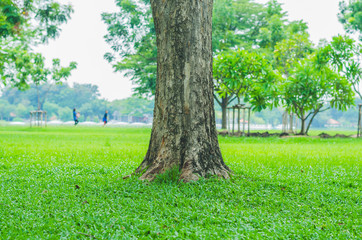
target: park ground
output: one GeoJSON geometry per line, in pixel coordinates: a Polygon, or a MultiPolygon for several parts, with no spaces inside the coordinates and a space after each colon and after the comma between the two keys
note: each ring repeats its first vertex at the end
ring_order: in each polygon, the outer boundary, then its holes
{"type": "Polygon", "coordinates": [[[0,239],[150,239],[154,238],[167,239],[177,238],[192,239],[362,239],[362,139],[325,139],[301,137],[297,138],[250,138],[220,137],[220,145],[226,163],[235,172],[230,180],[209,179],[191,183],[177,182],[177,171],[171,171],[150,183],[141,182],[135,177],[123,179],[139,165],[146,153],[151,129],[60,127],[50,127],[42,129],[32,129],[25,127],[0,127],[0,239]]]}

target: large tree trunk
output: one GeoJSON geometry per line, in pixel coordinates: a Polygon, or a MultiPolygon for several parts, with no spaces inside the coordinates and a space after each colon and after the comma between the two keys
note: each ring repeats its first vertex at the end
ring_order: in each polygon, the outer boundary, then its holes
{"type": "Polygon", "coordinates": [[[212,20],[212,11],[213,7],[212,0],[174,0],[170,1],[160,0],[151,0],[154,21],[156,30],[157,42],[157,79],[153,127],[148,151],[143,161],[135,172],[142,173],[141,179],[153,180],[155,176],[173,168],[179,168],[181,174],[180,179],[184,181],[191,181],[211,175],[217,175],[228,179],[230,169],[226,166],[222,158],[218,142],[214,111],[212,69],[212,49],[211,42],[212,20]]]}

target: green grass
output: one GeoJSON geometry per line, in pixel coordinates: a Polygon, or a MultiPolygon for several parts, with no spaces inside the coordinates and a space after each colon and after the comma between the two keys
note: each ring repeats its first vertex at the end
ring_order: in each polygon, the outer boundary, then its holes
{"type": "Polygon", "coordinates": [[[169,239],[173,238],[200,239],[362,239],[362,160],[362,139],[275,138],[244,138],[220,137],[220,144],[225,161],[236,174],[228,181],[214,179],[204,180],[194,183],[182,183],[177,181],[177,171],[168,172],[150,184],[141,182],[134,178],[123,180],[123,176],[130,174],[141,162],[147,149],[151,129],[103,128],[59,128],[31,129],[24,127],[2,127],[0,131],[0,239],[89,239],[91,235],[99,239],[169,239]]]}

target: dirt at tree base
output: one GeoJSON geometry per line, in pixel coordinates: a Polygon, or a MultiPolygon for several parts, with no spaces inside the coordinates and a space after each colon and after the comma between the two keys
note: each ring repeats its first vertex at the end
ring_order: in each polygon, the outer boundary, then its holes
{"type": "MultiPolygon", "coordinates": [[[[242,137],[264,137],[262,138],[269,137],[275,137],[275,136],[283,138],[294,137],[315,137],[317,136],[312,136],[296,134],[282,133],[276,133],[262,132],[258,132],[246,133],[244,136],[242,132],[234,132],[234,134],[231,132],[225,130],[223,131],[219,131],[218,134],[222,136],[242,137]]],[[[356,138],[356,135],[337,134],[333,136],[323,132],[324,133],[319,134],[318,137],[326,139],[329,138],[356,138]]]]}
{"type": "Polygon", "coordinates": [[[350,135],[341,134],[337,134],[334,136],[330,135],[326,133],[322,133],[318,135],[320,138],[351,138],[354,136],[350,135]]]}
{"type": "Polygon", "coordinates": [[[234,132],[234,133],[227,131],[219,131],[218,134],[222,136],[227,136],[244,137],[242,136],[251,137],[265,137],[282,136],[287,136],[290,134],[286,133],[281,133],[283,134],[277,133],[269,133],[268,131],[266,132],[258,132],[246,133],[245,135],[241,132],[234,132]]]}

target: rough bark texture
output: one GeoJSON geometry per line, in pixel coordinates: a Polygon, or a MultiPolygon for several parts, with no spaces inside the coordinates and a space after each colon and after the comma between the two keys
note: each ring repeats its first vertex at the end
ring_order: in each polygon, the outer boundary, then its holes
{"type": "Polygon", "coordinates": [[[228,178],[230,169],[224,163],[219,147],[215,122],[213,94],[211,33],[212,29],[212,11],[213,7],[212,0],[151,0],[151,3],[157,38],[157,80],[153,126],[148,151],[144,160],[135,172],[143,173],[140,179],[153,180],[155,176],[175,167],[179,168],[181,174],[180,179],[184,181],[193,181],[209,175],[215,175],[228,178]]]}

